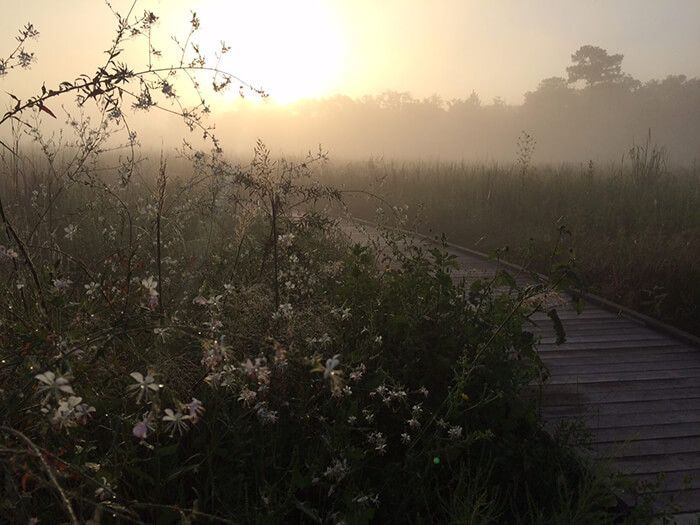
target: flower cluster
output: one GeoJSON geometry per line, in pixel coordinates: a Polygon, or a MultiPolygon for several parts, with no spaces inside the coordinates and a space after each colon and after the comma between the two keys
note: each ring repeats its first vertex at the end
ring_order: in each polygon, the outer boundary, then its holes
{"type": "MultiPolygon", "coordinates": [[[[150,433],[155,430],[159,412],[159,404],[155,403],[157,395],[164,386],[156,382],[153,374],[149,373],[145,376],[139,372],[133,372],[129,375],[136,383],[127,386],[127,393],[135,397],[135,401],[138,405],[142,402],[152,406],[133,427],[132,434],[144,443],[150,433]]],[[[186,433],[191,424],[197,424],[205,410],[201,402],[193,397],[191,402],[185,404],[177,402],[175,409],[171,408],[165,408],[164,413],[160,418],[165,424],[166,429],[172,438],[176,432],[180,435],[186,433]]]]}
{"type": "Polygon", "coordinates": [[[95,411],[95,407],[82,402],[82,397],[76,396],[70,383],[70,375],[62,375],[49,370],[34,377],[39,383],[37,393],[43,395],[41,412],[49,416],[50,422],[60,428],[65,429],[86,424],[90,417],[95,411]]]}

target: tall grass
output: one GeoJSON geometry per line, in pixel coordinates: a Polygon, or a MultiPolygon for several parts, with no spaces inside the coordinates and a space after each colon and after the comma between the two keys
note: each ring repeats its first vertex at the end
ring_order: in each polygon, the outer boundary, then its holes
{"type": "Polygon", "coordinates": [[[508,245],[512,261],[529,264],[546,274],[560,238],[557,233],[563,225],[567,232],[565,248],[574,250],[583,286],[607,298],[699,335],[697,320],[700,315],[700,266],[696,260],[700,249],[700,178],[695,168],[667,168],[662,150],[648,143],[644,146],[635,145],[619,165],[596,166],[592,162],[587,165],[534,166],[520,162],[516,165],[378,161],[339,163],[324,171],[324,181],[345,189],[350,209],[361,217],[372,218],[378,208],[389,203],[397,209],[407,207],[410,220],[423,232],[444,232],[454,242],[487,252],[508,245]],[[383,196],[386,204],[371,198],[369,193],[383,196]]]}

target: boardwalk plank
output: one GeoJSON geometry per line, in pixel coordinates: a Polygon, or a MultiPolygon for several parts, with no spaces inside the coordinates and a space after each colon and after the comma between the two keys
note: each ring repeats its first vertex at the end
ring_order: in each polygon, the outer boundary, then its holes
{"type": "MultiPolygon", "coordinates": [[[[700,469],[700,451],[685,453],[656,456],[615,458],[611,463],[611,465],[629,475],[647,474],[651,475],[662,474],[668,475],[668,473],[682,471],[700,469]]],[[[692,486],[697,486],[697,480],[693,479],[692,486]]]]}
{"type": "MultiPolygon", "coordinates": [[[[573,350],[566,348],[551,347],[553,348],[546,350],[539,348],[537,353],[549,364],[556,365],[559,360],[568,360],[583,359],[582,363],[592,359],[601,362],[639,362],[641,367],[646,361],[662,360],[666,354],[671,355],[679,353],[697,353],[697,351],[681,347],[647,347],[631,352],[627,349],[613,348],[606,349],[604,353],[594,349],[583,349],[573,350]]],[[[693,356],[687,356],[693,359],[693,356]]]]}
{"type": "Polygon", "coordinates": [[[618,415],[589,414],[584,417],[580,414],[571,411],[567,413],[550,413],[549,407],[544,407],[542,411],[543,416],[548,420],[552,422],[567,420],[579,420],[587,424],[590,429],[594,431],[604,428],[611,429],[617,429],[622,433],[625,428],[642,426],[643,425],[662,425],[674,423],[694,423],[700,425],[700,414],[691,411],[675,410],[660,412],[639,412],[628,414],[623,418],[618,415]]]}
{"type": "MultiPolygon", "coordinates": [[[[697,423],[678,423],[674,424],[654,425],[643,425],[635,427],[628,427],[623,430],[618,428],[608,429],[600,429],[593,432],[593,437],[597,443],[602,443],[613,442],[626,439],[632,440],[645,438],[650,439],[672,438],[685,437],[691,437],[700,435],[699,426],[697,423]]],[[[700,475],[695,478],[700,480],[700,475]]]]}
{"type": "Polygon", "coordinates": [[[598,351],[603,355],[611,348],[621,349],[622,348],[635,350],[653,347],[655,348],[672,347],[680,343],[669,338],[664,339],[656,339],[649,341],[640,340],[634,341],[617,341],[613,343],[609,342],[568,342],[563,345],[557,345],[553,342],[548,342],[540,343],[539,347],[544,351],[555,349],[562,349],[581,350],[592,349],[598,351]]]}
{"type": "Polygon", "coordinates": [[[622,391],[631,391],[674,387],[695,389],[700,388],[700,377],[693,376],[680,378],[674,377],[658,379],[648,379],[644,381],[633,380],[616,380],[595,382],[587,383],[583,382],[573,383],[563,383],[558,385],[551,380],[549,380],[546,386],[563,386],[569,388],[573,392],[604,391],[608,391],[612,393],[622,391]]]}
{"type": "MultiPolygon", "coordinates": [[[[639,367],[652,366],[656,363],[662,364],[666,362],[683,362],[690,357],[688,353],[697,353],[697,351],[687,347],[677,347],[671,348],[663,347],[660,350],[657,346],[657,351],[641,352],[617,351],[607,351],[603,357],[599,352],[589,351],[571,351],[566,349],[560,350],[551,350],[546,353],[546,357],[549,367],[580,363],[585,366],[591,364],[604,363],[608,364],[617,363],[636,363],[639,367]]],[[[545,355],[541,348],[540,355],[545,355]]]]}
{"type": "Polygon", "coordinates": [[[597,452],[599,456],[607,456],[614,454],[616,459],[631,457],[651,457],[661,455],[692,453],[700,449],[700,436],[687,437],[633,440],[600,443],[596,443],[593,449],[597,452]]]}
{"type": "MultiPolygon", "coordinates": [[[[582,391],[573,391],[569,388],[547,385],[543,388],[546,395],[542,396],[541,405],[545,407],[553,406],[586,404],[593,405],[614,402],[618,403],[629,402],[644,402],[668,399],[696,399],[697,397],[693,392],[686,388],[673,387],[656,389],[624,390],[612,392],[607,389],[582,391]]],[[[533,392],[532,396],[536,397],[539,393],[533,392]]]]}
{"type": "Polygon", "coordinates": [[[635,372],[641,368],[652,369],[658,371],[674,371],[688,369],[688,363],[679,359],[666,361],[661,360],[649,361],[622,362],[610,360],[604,360],[594,363],[583,361],[578,364],[570,361],[565,363],[557,362],[551,362],[547,364],[551,374],[556,376],[565,375],[588,375],[592,374],[599,375],[605,372],[610,373],[635,372]]]}
{"type": "Polygon", "coordinates": [[[579,415],[583,417],[594,417],[612,415],[616,415],[621,418],[625,418],[633,414],[643,414],[666,411],[696,411],[700,412],[700,398],[694,397],[690,397],[683,399],[668,399],[640,401],[591,403],[576,405],[572,404],[568,405],[546,406],[546,413],[553,416],[566,415],[579,415]]]}

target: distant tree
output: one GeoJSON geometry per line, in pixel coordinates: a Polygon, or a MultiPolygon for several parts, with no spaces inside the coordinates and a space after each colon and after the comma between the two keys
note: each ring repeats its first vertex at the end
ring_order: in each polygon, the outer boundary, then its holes
{"type": "Polygon", "coordinates": [[[448,101],[447,105],[450,112],[456,111],[473,110],[479,109],[481,106],[481,101],[478,95],[475,91],[472,91],[470,95],[467,99],[453,99],[448,101]]]}
{"type": "Polygon", "coordinates": [[[555,77],[557,76],[547,78],[541,81],[538,86],[537,91],[545,93],[548,92],[552,92],[567,91],[570,89],[568,85],[567,80],[562,77],[555,77]]]}
{"type": "Polygon", "coordinates": [[[391,90],[387,90],[380,94],[376,99],[377,102],[382,109],[387,109],[397,111],[405,108],[410,105],[419,102],[415,99],[414,99],[410,92],[399,92],[391,90]]]}
{"type": "Polygon", "coordinates": [[[430,106],[437,109],[444,109],[445,103],[441,96],[437,94],[434,94],[429,97],[422,100],[422,104],[425,105],[430,106]]]}
{"type": "Polygon", "coordinates": [[[493,104],[492,105],[496,107],[504,107],[507,105],[505,99],[500,96],[496,96],[493,100],[493,104]]]}
{"type": "Polygon", "coordinates": [[[682,96],[684,89],[688,84],[686,75],[670,75],[661,81],[654,79],[649,81],[644,85],[643,90],[645,94],[653,94],[660,100],[666,100],[677,99],[682,96]]]}
{"type": "Polygon", "coordinates": [[[576,91],[569,86],[567,79],[560,77],[551,77],[543,80],[539,83],[536,91],[525,93],[525,105],[528,106],[532,105],[564,106],[570,103],[572,99],[576,95],[576,91]]]}
{"type": "Polygon", "coordinates": [[[481,105],[481,101],[479,95],[474,91],[472,91],[470,95],[466,101],[466,105],[467,104],[473,107],[480,107],[481,105]]]}
{"type": "Polygon", "coordinates": [[[606,50],[596,46],[588,45],[584,45],[577,50],[571,57],[573,64],[566,68],[568,75],[568,83],[574,83],[580,80],[584,80],[588,86],[600,83],[608,83],[617,82],[624,79],[627,76],[622,73],[621,66],[624,55],[620,54],[608,55],[606,50]]]}

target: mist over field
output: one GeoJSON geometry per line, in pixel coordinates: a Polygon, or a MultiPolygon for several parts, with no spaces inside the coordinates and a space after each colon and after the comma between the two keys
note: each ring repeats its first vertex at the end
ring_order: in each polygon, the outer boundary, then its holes
{"type": "Polygon", "coordinates": [[[445,100],[438,95],[420,100],[407,92],[387,91],[376,97],[352,98],[340,95],[326,98],[300,101],[284,107],[272,104],[253,107],[242,103],[238,111],[221,114],[217,120],[217,129],[224,142],[241,152],[258,138],[263,139],[275,152],[302,153],[320,144],[336,159],[364,159],[371,156],[407,160],[426,159],[452,161],[485,161],[514,162],[516,154],[516,141],[523,130],[537,141],[534,161],[540,163],[571,162],[575,163],[619,161],[633,144],[644,144],[650,132],[652,142],[666,149],[670,163],[688,165],[696,161],[700,147],[700,80],[679,75],[642,84],[632,81],[625,83],[608,82],[577,89],[558,77],[543,80],[536,91],[526,93],[523,105],[509,105],[500,100],[482,101],[476,93],[461,99],[445,100]]]}
{"type": "MultiPolygon", "coordinates": [[[[298,156],[322,147],[335,161],[363,160],[371,157],[398,160],[427,160],[510,163],[516,161],[518,137],[525,131],[536,141],[533,163],[571,163],[576,164],[621,162],[632,146],[649,142],[664,151],[668,165],[693,166],[700,151],[700,80],[680,74],[642,83],[625,75],[622,81],[603,81],[588,85],[571,84],[562,76],[542,80],[536,90],[525,92],[523,104],[509,104],[500,98],[485,102],[475,91],[466,97],[446,100],[438,94],[420,99],[407,92],[391,91],[356,98],[340,95],[296,101],[282,106],[271,101],[238,100],[231,103],[232,109],[215,112],[209,119],[226,153],[249,157],[256,140],[262,139],[275,154],[298,156]]],[[[152,112],[138,129],[143,144],[158,149],[163,141],[170,146],[178,146],[182,136],[173,118],[152,112]]]]}

